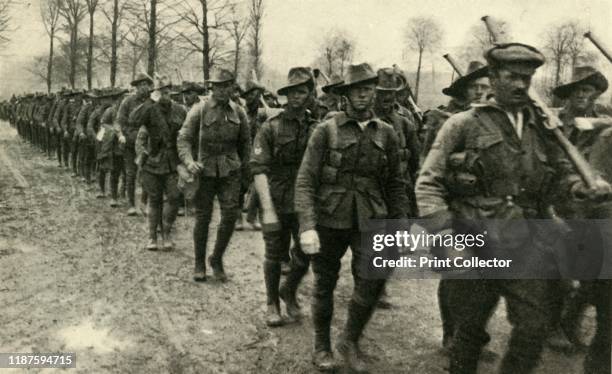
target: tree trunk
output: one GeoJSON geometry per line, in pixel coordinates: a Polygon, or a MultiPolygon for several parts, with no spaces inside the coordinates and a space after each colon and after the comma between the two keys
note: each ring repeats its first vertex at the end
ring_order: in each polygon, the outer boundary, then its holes
{"type": "Polygon", "coordinates": [[[419,90],[420,76],[421,70],[422,58],[423,50],[421,49],[419,50],[418,67],[417,65],[416,79],[414,95],[414,100],[416,104],[418,101],[419,90]]]}
{"type": "Polygon", "coordinates": [[[50,33],[50,34],[49,57],[47,69],[47,76],[46,80],[48,93],[50,93],[52,88],[52,77],[53,69],[54,47],[54,35],[55,31],[53,28],[50,33]]]}
{"type": "Polygon", "coordinates": [[[235,41],[235,49],[234,68],[234,77],[238,77],[238,69],[239,61],[240,47],[240,43],[237,38],[235,41]]]}
{"type": "Polygon", "coordinates": [[[555,87],[559,85],[560,80],[561,68],[561,59],[559,58],[558,57],[555,61],[555,80],[554,85],[555,87]]]}
{"type": "Polygon", "coordinates": [[[75,89],[76,74],[77,46],[78,29],[75,24],[72,27],[70,39],[70,67],[69,82],[72,89],[75,89]]]}
{"type": "Polygon", "coordinates": [[[90,12],[90,20],[89,37],[88,44],[87,67],[87,85],[89,91],[92,87],[92,82],[93,48],[94,26],[94,12],[90,12]]]}
{"type": "Polygon", "coordinates": [[[155,66],[157,50],[156,38],[157,34],[156,25],[157,22],[156,11],[157,0],[151,0],[149,36],[148,47],[148,60],[147,73],[153,78],[155,71],[155,66]]]}
{"type": "Polygon", "coordinates": [[[202,62],[203,76],[205,81],[209,80],[210,68],[210,53],[209,34],[207,16],[208,11],[207,6],[207,0],[201,0],[202,10],[202,34],[203,38],[202,45],[202,62]]]}
{"type": "Polygon", "coordinates": [[[117,64],[118,64],[117,57],[117,34],[118,12],[118,0],[114,0],[113,11],[113,17],[111,33],[111,50],[110,73],[110,81],[111,87],[115,87],[116,82],[117,64]]]}

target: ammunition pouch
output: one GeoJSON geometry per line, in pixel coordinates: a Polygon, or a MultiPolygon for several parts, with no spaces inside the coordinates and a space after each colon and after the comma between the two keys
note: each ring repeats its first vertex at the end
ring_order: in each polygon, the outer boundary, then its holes
{"type": "Polygon", "coordinates": [[[478,195],[482,193],[479,182],[482,178],[483,174],[481,165],[479,162],[479,157],[477,153],[467,149],[466,151],[453,153],[449,156],[448,163],[448,173],[445,179],[446,184],[449,191],[453,196],[461,197],[478,195]]]}

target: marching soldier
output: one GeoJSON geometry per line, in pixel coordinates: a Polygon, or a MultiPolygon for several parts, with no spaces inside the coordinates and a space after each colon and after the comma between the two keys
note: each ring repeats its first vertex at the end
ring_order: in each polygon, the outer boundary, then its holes
{"type": "Polygon", "coordinates": [[[452,98],[447,105],[426,112],[424,122],[425,130],[425,137],[423,146],[422,157],[426,157],[434,141],[439,130],[444,122],[453,114],[468,110],[470,109],[472,103],[480,102],[485,99],[490,89],[489,82],[487,76],[487,66],[478,61],[473,61],[469,63],[467,73],[457,79],[448,87],[441,90],[444,94],[452,98]]]}
{"type": "Polygon", "coordinates": [[[143,103],[148,99],[154,82],[152,78],[145,73],[139,73],[130,85],[136,89],[135,93],[125,98],[119,107],[116,120],[121,130],[119,137],[119,142],[125,145],[123,155],[126,174],[126,185],[129,208],[127,212],[128,216],[134,216],[138,214],[135,205],[135,194],[137,167],[135,161],[136,157],[135,148],[135,143],[138,131],[141,125],[139,119],[143,103]]]}
{"type": "MultiPolygon", "coordinates": [[[[262,113],[260,110],[260,102],[265,88],[256,81],[249,80],[246,84],[242,96],[245,102],[245,107],[250,129],[251,141],[253,141],[261,126],[262,121],[262,113]]],[[[250,180],[243,182],[240,194],[239,205],[241,209],[241,213],[236,224],[236,230],[239,231],[243,230],[245,226],[245,218],[243,212],[247,208],[247,221],[251,227],[256,230],[262,229],[257,220],[257,215],[258,205],[257,194],[253,195],[254,192],[250,180]],[[245,195],[250,197],[246,202],[248,202],[247,207],[245,207],[245,195]]]]}
{"type": "Polygon", "coordinates": [[[316,127],[309,141],[297,178],[295,190],[295,206],[299,218],[300,242],[304,253],[314,255],[311,260],[315,279],[315,289],[312,309],[315,337],[313,362],[319,370],[333,370],[336,366],[332,356],[330,333],[334,302],[333,297],[342,258],[350,246],[352,253],[352,267],[355,286],[349,306],[346,326],[337,347],[349,367],[358,372],[365,372],[367,368],[358,347],[358,342],[384,287],[386,278],[368,279],[360,270],[362,260],[367,260],[369,252],[362,244],[361,236],[369,219],[400,218],[405,217],[405,208],[408,204],[405,187],[401,176],[398,140],[393,127],[376,118],[373,109],[377,75],[368,64],[350,65],[343,83],[335,88],[337,93],[347,98],[346,110],[337,113],[316,127]]]}
{"type": "Polygon", "coordinates": [[[329,112],[336,112],[341,110],[341,96],[333,92],[333,88],[343,83],[342,77],[336,74],[331,76],[331,81],[326,85],[321,88],[323,94],[320,98],[322,109],[322,118],[325,118],[329,112]]]}
{"type": "Polygon", "coordinates": [[[86,133],[88,121],[95,108],[98,95],[99,95],[100,91],[95,89],[86,94],[86,99],[84,100],[76,120],[75,133],[74,131],[73,141],[76,145],[75,154],[75,162],[77,169],[77,174],[81,177],[83,182],[90,183],[90,172],[86,171],[90,167],[91,161],[90,148],[87,139],[86,133]]]}
{"type": "MultiPolygon", "coordinates": [[[[426,112],[424,124],[425,137],[423,150],[421,156],[426,157],[443,123],[453,114],[469,110],[472,104],[480,102],[485,99],[490,89],[487,66],[478,61],[471,61],[468,66],[467,73],[457,79],[448,87],[442,90],[443,94],[452,97],[447,106],[443,106],[426,112]]],[[[443,330],[443,337],[442,346],[445,352],[449,352],[456,325],[453,316],[454,307],[451,303],[450,288],[469,287],[469,283],[462,280],[443,279],[440,280],[438,288],[438,300],[443,330]],[[453,287],[448,285],[453,282],[457,283],[453,287]]],[[[490,354],[482,357],[489,358],[490,354]]]]}
{"type": "MultiPolygon", "coordinates": [[[[533,47],[517,43],[497,45],[487,51],[485,56],[489,65],[489,77],[494,96],[485,103],[451,117],[442,127],[425,161],[417,182],[416,193],[420,214],[430,220],[430,233],[446,229],[451,232],[453,218],[475,220],[488,218],[505,219],[512,217],[519,220],[546,217],[545,207],[551,198],[550,190],[558,190],[569,196],[586,196],[590,198],[600,198],[610,193],[610,185],[599,179],[594,189],[588,189],[576,174],[553,137],[544,126],[527,93],[535,70],[544,63],[544,56],[533,47]],[[449,159],[458,152],[465,152],[467,160],[477,158],[476,164],[471,166],[466,163],[463,167],[479,179],[470,190],[461,191],[445,183],[459,166],[450,163],[449,159]]],[[[510,321],[513,326],[509,346],[501,365],[500,374],[531,373],[537,365],[547,334],[549,312],[546,307],[547,281],[518,279],[504,280],[481,279],[470,281],[470,287],[452,288],[449,292],[454,301],[455,333],[451,350],[450,374],[476,374],[479,356],[488,337],[485,328],[500,295],[505,297],[510,321]]],[[[536,238],[535,233],[527,229],[524,233],[514,234],[511,243],[489,240],[486,251],[506,248],[525,257],[513,257],[525,261],[523,271],[529,271],[529,265],[538,266],[549,251],[548,246],[556,245],[555,238],[536,238]]],[[[500,225],[501,237],[506,226],[500,225]]]]}
{"type": "MultiPolygon", "coordinates": [[[[612,146],[612,130],[608,127],[594,127],[588,130],[578,128],[575,121],[577,117],[586,117],[591,121],[605,116],[600,113],[595,103],[598,97],[608,89],[608,81],[602,73],[590,66],[580,66],[575,68],[571,82],[556,87],[552,92],[556,97],[567,102],[558,117],[564,122],[563,130],[567,137],[582,153],[596,170],[600,171],[608,182],[612,181],[609,157],[612,146]]],[[[596,333],[585,360],[585,373],[590,374],[610,373],[610,338],[610,305],[612,282],[604,274],[603,279],[595,280],[583,280],[575,296],[568,300],[563,321],[561,317],[563,301],[566,294],[559,285],[555,290],[558,304],[552,319],[553,328],[560,333],[559,324],[563,326],[563,331],[573,344],[582,344],[577,336],[578,327],[584,310],[589,303],[596,307],[597,319],[596,333]]],[[[610,264],[605,262],[606,256],[610,256],[609,240],[612,236],[607,223],[599,224],[600,220],[609,220],[612,216],[612,204],[609,202],[561,204],[556,210],[563,217],[579,218],[579,221],[571,221],[572,231],[570,239],[576,238],[575,244],[592,242],[591,238],[599,238],[603,248],[592,247],[588,248],[589,254],[586,259],[592,261],[596,258],[596,266],[585,267],[597,272],[585,274],[584,278],[594,278],[598,276],[599,267],[610,269],[610,264]]],[[[585,269],[583,262],[584,256],[580,258],[572,258],[572,265],[585,269]]]]}
{"type": "Polygon", "coordinates": [[[141,170],[142,184],[148,195],[148,218],[149,241],[145,249],[152,250],[157,250],[157,232],[159,227],[162,237],[162,249],[168,251],[174,249],[174,244],[171,238],[172,229],[177,215],[179,203],[178,178],[176,169],[179,162],[176,143],[179,130],[184,122],[186,111],[181,105],[172,101],[170,97],[171,91],[171,83],[166,77],[162,77],[157,80],[152,97],[152,103],[146,105],[141,118],[141,125],[136,142],[136,149],[141,170]],[[164,206],[164,197],[166,197],[166,203],[164,206]]]}
{"type": "Polygon", "coordinates": [[[264,275],[267,294],[266,324],[272,327],[281,325],[285,323],[281,314],[279,297],[285,301],[289,317],[296,320],[302,317],[296,299],[296,292],[301,280],[308,270],[309,260],[299,246],[299,226],[294,207],[294,188],[296,176],[311,132],[317,122],[306,109],[308,98],[314,88],[313,78],[308,68],[296,67],[289,70],[287,85],[277,91],[279,95],[286,96],[288,101],[286,108],[266,121],[262,126],[255,139],[250,165],[255,180],[254,184],[261,201],[264,218],[271,215],[272,219],[264,221],[263,234],[265,245],[264,275]],[[288,256],[292,237],[296,244],[292,249],[292,266],[284,284],[282,296],[278,295],[281,275],[281,263],[288,256]]]}
{"type": "Polygon", "coordinates": [[[218,198],[221,209],[221,221],[218,227],[217,237],[213,252],[208,261],[213,271],[213,277],[219,281],[227,281],[223,265],[223,257],[234,230],[239,211],[238,201],[241,181],[248,172],[248,161],[251,147],[250,134],[247,117],[243,109],[229,99],[234,87],[235,77],[230,71],[223,69],[214,71],[209,81],[213,92],[211,98],[194,106],[189,112],[181,129],[177,141],[179,157],[190,173],[199,176],[199,188],[196,193],[195,202],[196,217],[194,231],[195,268],[193,277],[195,281],[206,281],[206,250],[208,239],[208,230],[212,214],[214,197],[218,198]]]}
{"type": "Polygon", "coordinates": [[[88,124],[88,132],[90,137],[95,135],[96,143],[96,159],[98,167],[98,180],[100,191],[96,198],[105,198],[106,176],[110,172],[110,184],[111,196],[110,207],[118,207],[118,190],[119,178],[124,171],[123,144],[119,140],[121,134],[121,130],[118,123],[116,122],[118,109],[123,102],[122,98],[126,91],[122,90],[116,90],[106,93],[101,99],[100,107],[92,115],[88,124]]]}

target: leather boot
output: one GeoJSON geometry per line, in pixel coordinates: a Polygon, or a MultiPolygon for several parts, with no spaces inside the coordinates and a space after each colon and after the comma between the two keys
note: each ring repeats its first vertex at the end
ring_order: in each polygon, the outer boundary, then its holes
{"type": "Polygon", "coordinates": [[[267,305],[279,305],[279,298],[280,270],[280,264],[276,261],[266,259],[264,262],[264,277],[266,289],[267,297],[267,305]]]}
{"type": "Polygon", "coordinates": [[[353,373],[368,373],[367,363],[363,360],[363,354],[360,350],[358,346],[357,342],[349,341],[342,336],[336,347],[338,351],[342,356],[346,367],[353,373]]]}
{"type": "Polygon", "coordinates": [[[333,299],[330,303],[328,300],[325,301],[314,298],[312,305],[312,312],[315,335],[314,349],[315,353],[320,351],[331,352],[331,344],[330,333],[331,321],[333,314],[333,299]]]}
{"type": "Polygon", "coordinates": [[[297,290],[302,279],[307,272],[308,268],[293,267],[287,275],[279,291],[280,298],[282,299],[286,306],[287,315],[294,321],[299,321],[303,316],[300,305],[297,300],[297,290]]]}
{"type": "Polygon", "coordinates": [[[206,281],[206,252],[208,236],[208,223],[200,224],[196,221],[196,227],[194,228],[193,239],[194,243],[195,261],[195,266],[194,273],[193,277],[195,281],[201,282],[206,281]]]}
{"type": "Polygon", "coordinates": [[[313,353],[312,360],[313,364],[319,371],[324,372],[332,372],[337,370],[338,366],[333,356],[332,352],[328,351],[316,351],[313,353]]]}
{"type": "Polygon", "coordinates": [[[278,304],[268,304],[265,318],[265,322],[267,326],[272,327],[278,327],[284,325],[284,320],[282,317],[278,304]]]}
{"type": "Polygon", "coordinates": [[[156,238],[150,238],[145,248],[150,251],[157,251],[158,247],[156,238]]]}
{"type": "Polygon", "coordinates": [[[358,373],[363,373],[367,372],[367,366],[358,347],[358,342],[366,325],[373,314],[374,306],[366,306],[359,304],[353,300],[349,304],[348,316],[346,321],[345,330],[340,341],[337,346],[338,351],[342,354],[347,367],[358,373]]]}
{"type": "Polygon", "coordinates": [[[213,272],[213,277],[218,281],[223,282],[227,281],[227,276],[224,271],[223,264],[223,256],[226,250],[234,230],[235,220],[229,221],[221,221],[217,233],[217,237],[214,249],[212,254],[208,260],[213,272]]]}
{"type": "Polygon", "coordinates": [[[165,251],[172,251],[174,248],[174,243],[172,239],[172,237],[171,230],[164,228],[162,231],[162,249],[165,251]]]}

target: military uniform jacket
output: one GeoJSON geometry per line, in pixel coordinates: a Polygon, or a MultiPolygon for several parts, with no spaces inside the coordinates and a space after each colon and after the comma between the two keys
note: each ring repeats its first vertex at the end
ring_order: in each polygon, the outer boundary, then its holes
{"type": "Polygon", "coordinates": [[[177,144],[179,157],[183,163],[188,164],[196,159],[203,165],[202,175],[210,177],[226,177],[237,171],[247,173],[249,156],[251,151],[251,141],[249,125],[245,112],[241,107],[230,100],[225,104],[218,103],[212,96],[210,99],[195,105],[191,108],[179,133],[177,144]]]}
{"type": "Polygon", "coordinates": [[[567,196],[571,186],[580,179],[549,131],[545,129],[531,107],[524,108],[524,121],[521,140],[504,111],[493,102],[477,105],[470,110],[453,115],[443,125],[424,163],[417,181],[416,194],[421,216],[434,219],[437,230],[448,224],[453,216],[472,219],[502,219],[508,217],[508,200],[513,199],[512,218],[544,218],[544,209],[549,203],[553,192],[560,192],[567,196]],[[452,173],[449,157],[455,152],[465,152],[467,160],[472,160],[465,170],[478,178],[473,191],[464,195],[456,194],[447,182],[447,176],[452,173]]]}
{"type": "Polygon", "coordinates": [[[146,112],[142,117],[142,125],[137,138],[136,149],[141,148],[144,152],[145,157],[143,161],[142,169],[153,174],[164,174],[175,172],[179,161],[177,147],[177,141],[178,133],[186,117],[186,113],[181,105],[171,102],[167,106],[160,103],[155,103],[149,106],[146,112]],[[146,128],[146,136],[141,136],[140,132],[146,128]],[[142,144],[138,144],[139,140],[142,144]]]}
{"type": "Polygon", "coordinates": [[[368,121],[363,130],[355,119],[351,118],[344,112],[339,112],[317,126],[311,136],[297,177],[295,191],[295,206],[299,219],[301,232],[312,229],[317,225],[337,229],[355,229],[364,230],[368,228],[367,221],[371,219],[400,218],[405,217],[405,208],[408,204],[406,192],[400,169],[399,142],[393,127],[374,117],[368,121]]]}
{"type": "Polygon", "coordinates": [[[71,134],[75,130],[76,122],[82,103],[80,100],[69,100],[63,108],[63,111],[61,117],[60,126],[63,131],[67,131],[71,134]]]}
{"type": "Polygon", "coordinates": [[[75,135],[78,136],[85,133],[87,126],[88,121],[94,109],[93,103],[83,103],[80,110],[78,115],[76,121],[75,135]]]}
{"type": "Polygon", "coordinates": [[[126,146],[130,147],[134,146],[139,128],[141,124],[139,118],[141,113],[142,105],[148,100],[148,96],[141,97],[136,94],[132,94],[124,98],[119,107],[117,113],[116,120],[123,135],[126,139],[126,146]]]}
{"type": "Polygon", "coordinates": [[[297,174],[311,133],[316,123],[307,110],[302,118],[298,118],[294,112],[284,110],[280,113],[268,119],[262,126],[255,138],[250,163],[250,168],[253,175],[265,174],[268,179],[272,200],[277,214],[290,214],[295,213],[294,204],[294,191],[297,174]]]}
{"type": "Polygon", "coordinates": [[[100,126],[104,126],[105,130],[102,139],[97,142],[96,155],[97,159],[100,160],[115,155],[119,155],[123,154],[123,150],[118,141],[118,135],[120,131],[118,124],[115,121],[118,109],[118,104],[114,104],[105,109],[100,119],[100,126]]]}
{"type": "Polygon", "coordinates": [[[453,114],[468,110],[470,109],[470,103],[462,103],[455,99],[452,99],[447,106],[443,106],[427,111],[424,116],[424,137],[422,153],[421,155],[423,159],[426,157],[440,129],[446,120],[453,114]]]}
{"type": "Polygon", "coordinates": [[[108,107],[109,108],[112,104],[98,104],[93,110],[87,122],[86,132],[87,136],[91,139],[95,139],[96,135],[100,128],[102,116],[108,107]]]}
{"type": "Polygon", "coordinates": [[[410,119],[399,114],[396,110],[392,110],[391,112],[385,115],[379,115],[380,119],[393,126],[399,140],[400,168],[409,200],[409,206],[407,206],[405,211],[408,216],[412,217],[417,215],[416,197],[414,195],[414,188],[416,177],[420,164],[419,160],[420,148],[416,125],[410,119]]]}

